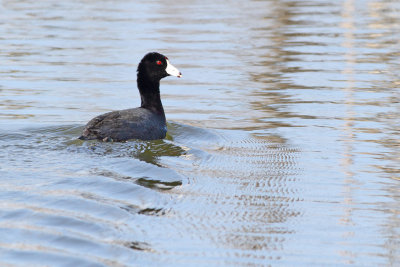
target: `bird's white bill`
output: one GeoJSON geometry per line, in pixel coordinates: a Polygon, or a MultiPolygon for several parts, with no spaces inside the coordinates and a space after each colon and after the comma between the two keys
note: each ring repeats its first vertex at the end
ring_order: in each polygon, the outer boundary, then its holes
{"type": "Polygon", "coordinates": [[[180,71],[175,67],[171,64],[170,63],[167,59],[166,61],[167,63],[166,71],[169,75],[179,77],[179,78],[183,76],[182,75],[180,71]]]}

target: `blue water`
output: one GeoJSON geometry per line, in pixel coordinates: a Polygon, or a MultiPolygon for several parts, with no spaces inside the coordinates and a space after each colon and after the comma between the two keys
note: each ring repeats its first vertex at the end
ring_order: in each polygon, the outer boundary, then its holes
{"type": "Polygon", "coordinates": [[[164,1],[2,1],[0,7],[0,266],[381,266],[400,265],[400,90],[399,38],[400,4],[396,1],[349,0],[331,1],[164,1]],[[140,100],[136,87],[136,66],[148,51],[162,52],[184,74],[182,79],[169,77],[161,81],[162,98],[168,122],[168,134],[165,140],[110,143],[77,140],[86,122],[100,113],[139,106],[140,100]]]}

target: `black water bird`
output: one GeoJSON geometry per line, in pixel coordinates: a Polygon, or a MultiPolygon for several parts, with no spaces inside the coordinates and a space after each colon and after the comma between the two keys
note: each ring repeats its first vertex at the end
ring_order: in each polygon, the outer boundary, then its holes
{"type": "Polygon", "coordinates": [[[137,108],[128,109],[109,112],[98,116],[88,122],[79,139],[84,140],[88,140],[97,139],[105,141],[125,141],[131,139],[152,140],[165,138],[167,130],[165,115],[160,96],[160,80],[165,77],[170,76],[182,77],[181,72],[170,63],[167,57],[159,53],[153,52],[145,55],[139,64],[137,70],[137,86],[139,90],[141,98],[141,106],[137,108]]]}

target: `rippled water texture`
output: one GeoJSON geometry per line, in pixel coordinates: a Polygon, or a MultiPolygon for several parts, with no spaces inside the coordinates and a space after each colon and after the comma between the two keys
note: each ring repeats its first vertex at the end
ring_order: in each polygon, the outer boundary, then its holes
{"type": "Polygon", "coordinates": [[[400,259],[400,2],[395,0],[295,1],[284,0],[250,1],[183,1],[92,1],[14,1],[0,0],[0,266],[341,266],[399,266],[400,259]],[[166,140],[117,143],[85,142],[76,139],[88,119],[104,112],[138,106],[140,101],[136,87],[136,64],[149,51],[161,51],[183,72],[182,80],[171,77],[163,79],[161,89],[169,130],[166,140]]]}

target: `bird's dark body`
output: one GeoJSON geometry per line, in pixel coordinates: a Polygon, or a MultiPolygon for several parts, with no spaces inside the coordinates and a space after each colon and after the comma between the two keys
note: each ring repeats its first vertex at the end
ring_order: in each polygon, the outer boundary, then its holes
{"type": "Polygon", "coordinates": [[[160,96],[160,80],[170,75],[181,77],[181,72],[169,63],[168,58],[161,54],[155,52],[146,54],[137,67],[137,84],[141,98],[141,106],[136,108],[114,111],[97,116],[88,122],[79,139],[84,140],[88,140],[97,139],[105,141],[125,141],[131,139],[152,140],[165,138],[167,130],[165,115],[160,96]]]}
{"type": "Polygon", "coordinates": [[[82,136],[78,139],[87,140],[96,139],[108,141],[123,141],[131,139],[152,140],[165,138],[167,130],[165,115],[156,113],[144,108],[139,107],[130,109],[114,111],[100,115],[89,121],[84,130],[82,136]]]}

